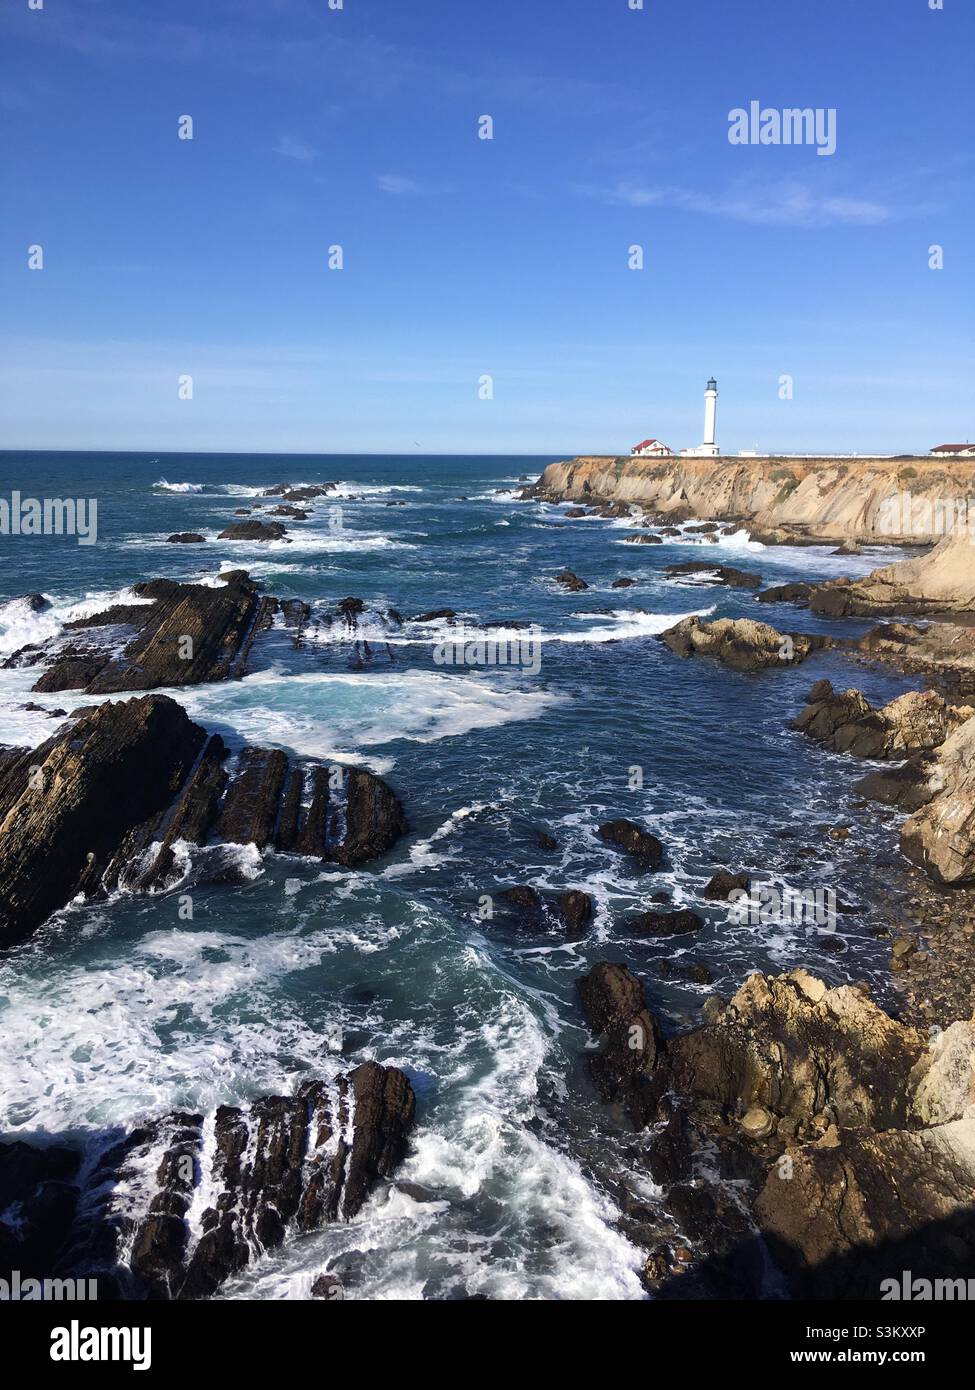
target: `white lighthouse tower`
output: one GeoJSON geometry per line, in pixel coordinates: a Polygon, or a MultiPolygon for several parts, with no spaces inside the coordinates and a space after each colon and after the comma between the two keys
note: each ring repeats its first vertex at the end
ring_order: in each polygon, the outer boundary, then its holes
{"type": "Polygon", "coordinates": [[[715,441],[716,423],[716,404],[718,395],[716,379],[712,377],[707,382],[705,394],[704,442],[699,447],[682,450],[682,456],[696,456],[715,457],[719,456],[720,451],[715,441]]]}

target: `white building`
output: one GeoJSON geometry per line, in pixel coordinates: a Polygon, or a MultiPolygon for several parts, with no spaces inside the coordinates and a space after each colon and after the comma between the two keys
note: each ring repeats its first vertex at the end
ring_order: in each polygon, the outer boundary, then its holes
{"type": "Polygon", "coordinates": [[[643,457],[647,456],[654,457],[672,456],[672,450],[660,441],[655,439],[647,439],[632,447],[631,455],[643,457]]]}
{"type": "Polygon", "coordinates": [[[719,457],[720,451],[715,441],[716,421],[716,405],[718,394],[716,381],[713,377],[708,380],[705,395],[704,442],[699,446],[681,451],[682,456],[689,457],[719,457]]]}
{"type": "Polygon", "coordinates": [[[930,451],[931,455],[938,457],[975,457],[975,445],[968,443],[963,444],[945,444],[937,446],[930,451]]]}

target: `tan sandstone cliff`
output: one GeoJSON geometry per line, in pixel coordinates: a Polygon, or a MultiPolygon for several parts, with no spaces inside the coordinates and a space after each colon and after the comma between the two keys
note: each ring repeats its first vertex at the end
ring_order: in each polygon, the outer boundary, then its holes
{"type": "Polygon", "coordinates": [[[704,520],[741,520],[768,531],[780,528],[808,539],[925,544],[942,538],[961,522],[975,530],[975,460],[943,460],[925,457],[889,459],[790,459],[582,457],[549,465],[529,494],[553,500],[629,502],[664,512],[685,509],[704,520]]]}

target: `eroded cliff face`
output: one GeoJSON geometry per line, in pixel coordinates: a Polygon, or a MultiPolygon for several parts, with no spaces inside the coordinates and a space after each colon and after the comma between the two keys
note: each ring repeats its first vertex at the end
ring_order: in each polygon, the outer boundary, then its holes
{"type": "Polygon", "coordinates": [[[922,458],[842,460],[828,459],[624,458],[582,457],[549,465],[530,493],[553,501],[602,499],[640,505],[664,512],[688,509],[704,520],[741,520],[770,531],[781,528],[809,539],[925,544],[940,539],[958,524],[975,526],[975,461],[922,458]]]}

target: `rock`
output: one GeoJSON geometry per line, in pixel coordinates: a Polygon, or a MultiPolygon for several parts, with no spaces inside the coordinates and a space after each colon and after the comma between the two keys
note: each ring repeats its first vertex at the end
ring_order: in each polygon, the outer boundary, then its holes
{"type": "Polygon", "coordinates": [[[104,1155],[78,1208],[84,1215],[76,1224],[61,1262],[63,1271],[113,1275],[127,1298],[198,1299],[213,1295],[228,1277],[282,1244],[289,1235],[315,1231],[328,1222],[353,1220],[376,1185],[393,1174],[403,1159],[415,1118],[415,1096],[404,1072],[371,1061],[331,1080],[307,1080],[293,1097],[263,1096],[245,1107],[219,1106],[214,1119],[212,1148],[204,1145],[204,1116],[174,1112],[133,1131],[104,1155]],[[201,1191],[210,1199],[192,1231],[186,1216],[201,1191]]]}
{"type": "Polygon", "coordinates": [[[559,895],[557,902],[558,910],[569,933],[581,933],[591,920],[593,915],[593,906],[591,896],[580,890],[569,890],[559,895]]]}
{"type": "MultiPolygon", "coordinates": [[[[212,682],[243,674],[256,632],[269,624],[279,601],[261,598],[249,580],[224,576],[228,582],[222,588],[157,580],[134,586],[136,593],[152,602],[117,606],[65,625],[65,634],[86,633],[86,646],[67,645],[58,637],[41,650],[50,664],[32,687],[37,693],[76,689],[92,694],[109,694],[212,682]],[[118,654],[119,633],[127,628],[135,633],[118,654]]],[[[17,653],[6,664],[21,664],[17,653]]],[[[38,653],[32,651],[30,664],[37,663],[38,653]]]]}
{"type": "Polygon", "coordinates": [[[50,601],[46,599],[44,595],[38,592],[31,592],[18,596],[8,602],[15,604],[24,604],[31,612],[38,613],[46,610],[51,606],[50,601]]]}
{"type": "Polygon", "coordinates": [[[789,603],[803,606],[807,605],[813,591],[812,586],[801,582],[791,582],[784,584],[770,587],[756,595],[757,601],[765,603],[789,603]]]}
{"type": "Polygon", "coordinates": [[[741,1130],[749,1139],[761,1140],[770,1136],[776,1130],[776,1120],[772,1113],[763,1107],[753,1107],[745,1113],[740,1122],[741,1130]]]}
{"type": "MultiPolygon", "coordinates": [[[[0,948],[23,940],[52,913],[77,896],[96,897],[121,886],[135,892],[168,886],[183,872],[175,866],[173,847],[177,840],[203,847],[214,832],[227,842],[301,853],[354,868],[386,853],[407,828],[402,806],[388,784],[365,769],[293,764],[278,750],[245,748],[232,775],[224,767],[227,751],[219,734],[210,737],[169,697],[155,695],[119,703],[108,703],[82,711],[76,721],[35,750],[21,750],[0,765],[0,829],[6,850],[0,861],[0,948]],[[306,780],[310,790],[307,802],[301,797],[306,780]]],[[[217,868],[215,879],[228,879],[225,866],[217,868]]]]}
{"type": "Polygon", "coordinates": [[[589,588],[588,583],[577,576],[570,570],[567,569],[555,576],[555,581],[571,592],[579,592],[589,588]]]}
{"type": "Polygon", "coordinates": [[[722,868],[716,872],[702,891],[702,896],[705,900],[727,902],[730,898],[732,893],[738,891],[751,892],[751,881],[747,874],[735,874],[722,868]]]}
{"type": "Polygon", "coordinates": [[[640,582],[632,578],[625,577],[612,581],[611,589],[619,589],[631,587],[636,585],[640,582]]]}
{"type": "Polygon", "coordinates": [[[308,518],[310,513],[300,508],[290,505],[280,505],[270,509],[269,515],[274,516],[281,516],[299,520],[304,520],[308,518]]]}
{"type": "Polygon", "coordinates": [[[536,842],[541,849],[551,852],[558,848],[558,842],[551,834],[543,830],[537,830],[535,833],[536,842]]]}
{"type": "Polygon", "coordinates": [[[653,532],[647,531],[645,532],[635,533],[624,537],[624,543],[642,545],[663,544],[663,540],[661,536],[653,532]]]}
{"type": "Polygon", "coordinates": [[[837,580],[816,588],[810,600],[811,610],[828,616],[921,615],[928,613],[975,612],[975,547],[970,537],[963,532],[948,536],[925,555],[884,567],[857,581],[837,580]]]}
{"type": "Polygon", "coordinates": [[[50,1277],[76,1210],[79,1192],[77,1178],[81,1163],[81,1152],[62,1146],[36,1148],[21,1141],[0,1143],[0,1278],[9,1279],[13,1269],[19,1270],[22,1279],[50,1277]]]}
{"type": "Polygon", "coordinates": [[[564,514],[566,517],[575,519],[585,517],[587,514],[587,510],[585,507],[570,507],[564,514]]]}
{"type": "Polygon", "coordinates": [[[313,1298],[331,1301],[342,1300],[344,1296],[344,1288],[337,1276],[323,1274],[317,1277],[311,1286],[311,1294],[313,1298]]]}
{"type": "Polygon", "coordinates": [[[48,916],[78,894],[92,894],[135,829],[161,816],[193,767],[206,739],[204,730],[190,721],[180,706],[167,697],[151,696],[122,703],[109,703],[87,711],[66,732],[57,734],[35,750],[25,751],[0,782],[0,829],[5,851],[0,861],[0,946],[9,946],[28,937],[48,916]]]}
{"type": "Polygon", "coordinates": [[[623,965],[601,962],[577,982],[583,1011],[593,1032],[605,1036],[604,1051],[590,1059],[590,1069],[597,1089],[604,1100],[621,1103],[638,1128],[646,1123],[655,1108],[658,1096],[654,1081],[661,1045],[659,1025],[646,1008],[642,985],[623,965]]]}
{"type": "Polygon", "coordinates": [[[625,819],[619,819],[607,823],[599,827],[597,833],[602,840],[617,847],[631,855],[642,870],[656,870],[663,861],[664,853],[663,845],[656,837],[633,822],[625,819]]]}
{"type": "Polygon", "coordinates": [[[442,608],[435,610],[431,610],[416,616],[411,620],[417,623],[427,623],[440,620],[449,620],[457,617],[456,611],[450,608],[442,608]]]}
{"type": "Polygon", "coordinates": [[[286,529],[284,525],[278,522],[246,521],[232,524],[219,533],[218,538],[237,541],[247,541],[270,542],[280,539],[286,535],[286,529]]]}
{"type": "Polygon", "coordinates": [[[646,912],[628,920],[626,924],[628,930],[636,936],[669,936],[686,934],[700,930],[705,924],[704,919],[692,911],[680,910],[670,913],[646,912]]]}
{"type": "Polygon", "coordinates": [[[975,717],[975,709],[950,705],[935,691],[909,691],[876,711],[858,690],[849,690],[838,696],[827,683],[828,692],[818,691],[822,698],[809,704],[792,725],[797,731],[805,733],[833,751],[871,759],[903,759],[913,753],[931,750],[939,746],[968,719],[975,717]]]}
{"type": "Polygon", "coordinates": [[[927,803],[916,810],[901,831],[901,848],[907,857],[922,867],[936,882],[952,885],[975,882],[975,718],[970,718],[950,735],[927,766],[927,803]]]}
{"type": "Polygon", "coordinates": [[[201,534],[189,532],[171,534],[167,539],[167,543],[186,544],[205,543],[205,537],[201,534]]]}
{"type": "Polygon", "coordinates": [[[852,539],[847,539],[832,553],[837,556],[858,555],[862,553],[861,547],[858,542],[852,539]]]}
{"type": "Polygon", "coordinates": [[[534,888],[526,885],[520,885],[505,890],[498,895],[502,902],[515,908],[522,923],[537,931],[565,930],[571,934],[581,933],[592,919],[593,905],[590,896],[580,890],[568,890],[556,896],[542,895],[534,888]]]}
{"type": "Polygon", "coordinates": [[[718,584],[739,588],[759,588],[762,582],[761,576],[732,567],[721,565],[712,565],[706,562],[686,562],[667,566],[665,572],[672,577],[698,575],[700,582],[718,584]]]}
{"type": "Polygon", "coordinates": [[[832,638],[805,634],[783,634],[768,625],[748,619],[720,619],[707,624],[693,615],[683,620],[657,637],[679,656],[703,655],[712,656],[734,669],[748,671],[786,666],[802,662],[810,653],[832,645],[832,638]]]}

